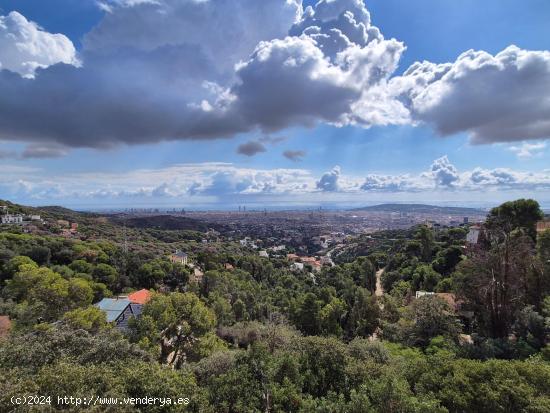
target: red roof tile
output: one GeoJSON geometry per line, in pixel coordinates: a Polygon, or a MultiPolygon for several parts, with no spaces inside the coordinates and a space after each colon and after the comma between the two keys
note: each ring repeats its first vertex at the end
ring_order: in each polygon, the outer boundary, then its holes
{"type": "Polygon", "coordinates": [[[131,303],[140,304],[145,304],[149,301],[151,297],[151,293],[148,289],[143,289],[128,295],[128,299],[129,299],[131,303]]]}

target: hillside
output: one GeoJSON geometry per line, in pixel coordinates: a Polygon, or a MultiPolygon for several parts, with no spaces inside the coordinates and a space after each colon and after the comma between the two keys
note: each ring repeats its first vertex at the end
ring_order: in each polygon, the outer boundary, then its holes
{"type": "Polygon", "coordinates": [[[62,219],[69,220],[72,222],[76,222],[80,223],[90,218],[96,218],[100,216],[99,214],[75,211],[61,206],[44,206],[32,207],[18,204],[5,200],[0,200],[0,206],[4,205],[8,206],[9,212],[15,214],[25,214],[29,215],[33,214],[40,215],[44,218],[51,219],[62,219]]]}
{"type": "MultiPolygon", "coordinates": [[[[39,394],[52,399],[51,411],[105,411],[101,405],[74,409],[59,401],[67,395],[93,394],[101,400],[162,397],[168,400],[190,399],[182,409],[150,405],[136,406],[124,411],[209,413],[216,412],[422,412],[433,413],[492,412],[549,412],[550,386],[550,231],[536,233],[535,223],[543,216],[536,201],[519,199],[494,210],[477,243],[467,242],[468,228],[419,226],[339,237],[325,255],[309,256],[300,247],[311,240],[305,235],[293,250],[287,248],[288,231],[268,230],[262,236],[255,231],[264,221],[257,221],[248,228],[227,214],[228,226],[235,225],[246,243],[236,242],[235,232],[217,234],[192,231],[206,225],[190,216],[110,214],[94,216],[54,207],[40,209],[43,215],[54,214],[73,224],[73,216],[87,223],[68,233],[67,224],[50,218],[32,225],[0,225],[0,324],[0,412],[14,411],[12,400],[24,400],[22,395],[39,394]],[[495,306],[507,312],[504,321],[495,306]]],[[[293,231],[306,235],[311,222],[306,213],[292,220],[293,231]]]]}
{"type": "Polygon", "coordinates": [[[7,206],[10,213],[19,214],[34,214],[41,213],[35,208],[29,207],[21,205],[16,204],[9,201],[0,199],[0,206],[7,206]]]}

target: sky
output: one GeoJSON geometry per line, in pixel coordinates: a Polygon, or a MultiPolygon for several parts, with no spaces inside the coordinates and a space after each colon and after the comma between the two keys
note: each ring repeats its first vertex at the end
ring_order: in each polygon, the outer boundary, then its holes
{"type": "Polygon", "coordinates": [[[488,207],[514,198],[531,197],[550,209],[550,3],[546,0],[369,0],[307,0],[53,0],[0,0],[0,198],[31,205],[60,205],[84,209],[144,207],[231,209],[243,204],[252,207],[347,207],[385,202],[411,202],[488,207]]]}

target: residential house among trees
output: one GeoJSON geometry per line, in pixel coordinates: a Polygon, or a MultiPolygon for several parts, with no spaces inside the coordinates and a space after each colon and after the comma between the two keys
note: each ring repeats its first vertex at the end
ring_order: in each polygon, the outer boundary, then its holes
{"type": "Polygon", "coordinates": [[[15,215],[13,214],[9,214],[5,213],[7,214],[1,216],[1,223],[4,224],[22,224],[23,222],[23,216],[19,214],[15,215]]]}
{"type": "Polygon", "coordinates": [[[176,252],[170,255],[170,261],[174,263],[178,263],[183,265],[187,265],[188,263],[188,254],[180,250],[176,250],[176,252]]]}
{"type": "Polygon", "coordinates": [[[133,293],[129,294],[127,298],[130,300],[132,311],[134,316],[138,317],[142,314],[143,307],[151,298],[152,295],[150,291],[146,289],[142,289],[133,293]]]}
{"type": "Polygon", "coordinates": [[[96,304],[98,308],[106,313],[107,322],[114,324],[116,328],[125,329],[128,327],[128,320],[132,317],[137,316],[136,309],[128,298],[120,298],[103,298],[100,302],[96,304]]]}
{"type": "Polygon", "coordinates": [[[473,245],[478,244],[480,236],[481,230],[481,225],[477,224],[472,226],[471,226],[467,235],[466,238],[467,243],[473,245]]]}
{"type": "Polygon", "coordinates": [[[197,283],[201,282],[204,274],[203,271],[188,260],[188,254],[180,250],[176,250],[176,252],[170,255],[170,261],[174,263],[178,263],[183,265],[188,266],[194,271],[191,276],[191,280],[197,283]]]}
{"type": "Polygon", "coordinates": [[[14,214],[10,214],[7,206],[1,204],[0,209],[0,224],[23,224],[27,221],[41,221],[40,215],[30,215],[14,214]]]}
{"type": "Polygon", "coordinates": [[[105,298],[95,305],[106,313],[107,321],[115,324],[116,328],[126,329],[129,318],[134,317],[138,317],[141,315],[144,305],[151,299],[152,295],[150,291],[146,289],[142,289],[132,293],[127,296],[119,296],[115,298],[105,298]]]}

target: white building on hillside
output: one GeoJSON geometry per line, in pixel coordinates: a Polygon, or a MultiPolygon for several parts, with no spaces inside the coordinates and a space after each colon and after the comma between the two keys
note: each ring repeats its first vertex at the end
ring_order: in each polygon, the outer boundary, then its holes
{"type": "Polygon", "coordinates": [[[304,269],[304,265],[303,263],[295,262],[290,266],[291,271],[302,271],[304,269]]]}
{"type": "Polygon", "coordinates": [[[1,223],[4,224],[22,224],[23,222],[23,216],[21,215],[15,215],[7,214],[1,216],[1,223]]]}
{"type": "Polygon", "coordinates": [[[479,225],[475,225],[471,227],[470,227],[469,231],[466,237],[466,239],[467,243],[472,244],[477,244],[479,240],[481,231],[481,227],[479,225]]]}
{"type": "Polygon", "coordinates": [[[431,296],[435,294],[434,292],[422,291],[416,291],[415,298],[417,299],[426,296],[431,296]]]}

